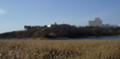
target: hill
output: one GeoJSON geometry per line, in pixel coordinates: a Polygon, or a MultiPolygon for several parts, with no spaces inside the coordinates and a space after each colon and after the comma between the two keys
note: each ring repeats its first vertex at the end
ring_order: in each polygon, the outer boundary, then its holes
{"type": "Polygon", "coordinates": [[[46,26],[24,26],[25,30],[20,31],[16,31],[4,33],[0,34],[0,38],[35,38],[39,37],[52,38],[80,38],[89,37],[93,36],[91,37],[105,36],[120,35],[120,27],[106,27],[108,28],[102,27],[94,27],[86,26],[84,27],[80,26],[78,27],[73,25],[65,24],[54,24],[50,26],[49,27],[45,25],[46,26]]]}

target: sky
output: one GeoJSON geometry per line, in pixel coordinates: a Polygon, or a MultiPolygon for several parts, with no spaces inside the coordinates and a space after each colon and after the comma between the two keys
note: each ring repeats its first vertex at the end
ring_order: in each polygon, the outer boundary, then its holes
{"type": "Polygon", "coordinates": [[[39,25],[44,25],[53,24],[54,22],[59,23],[65,23],[74,25],[79,26],[83,26],[88,25],[88,21],[90,20],[94,20],[95,17],[100,17],[103,21],[105,23],[111,24],[120,25],[120,0],[0,0],[0,33],[5,32],[13,31],[17,30],[21,30],[24,29],[24,25],[32,25],[30,26],[39,25]]]}

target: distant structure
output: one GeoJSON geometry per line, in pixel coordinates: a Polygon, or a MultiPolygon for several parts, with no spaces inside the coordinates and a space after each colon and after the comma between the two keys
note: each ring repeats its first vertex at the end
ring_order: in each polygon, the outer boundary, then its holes
{"type": "Polygon", "coordinates": [[[103,25],[102,20],[98,17],[96,17],[95,20],[91,21],[89,21],[89,26],[96,27],[101,27],[103,25]]]}
{"type": "Polygon", "coordinates": [[[116,25],[113,25],[107,24],[103,24],[102,28],[103,27],[106,28],[110,28],[111,27],[116,28],[120,26],[116,25]]]}
{"type": "Polygon", "coordinates": [[[45,26],[29,26],[25,25],[24,28],[26,30],[35,30],[33,29],[37,30],[45,28],[47,28],[46,24],[45,26]]]}
{"type": "Polygon", "coordinates": [[[55,22],[56,23],[47,25],[48,28],[59,25],[55,22]]]}
{"type": "Polygon", "coordinates": [[[49,27],[47,28],[51,27],[51,24],[50,24],[46,26],[49,27]]]}
{"type": "Polygon", "coordinates": [[[115,28],[119,26],[117,25],[105,24],[103,24],[103,21],[99,18],[101,17],[96,17],[95,20],[91,21],[89,21],[89,26],[96,27],[100,27],[107,28],[114,27],[115,28]]]}

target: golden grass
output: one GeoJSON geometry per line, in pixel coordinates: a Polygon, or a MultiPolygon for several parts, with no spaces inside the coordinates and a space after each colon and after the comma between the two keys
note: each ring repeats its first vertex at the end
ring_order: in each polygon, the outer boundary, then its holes
{"type": "Polygon", "coordinates": [[[120,59],[120,41],[118,40],[46,40],[48,39],[44,40],[38,40],[40,39],[33,40],[29,39],[31,40],[20,40],[12,39],[10,40],[0,40],[0,59],[120,59]]]}

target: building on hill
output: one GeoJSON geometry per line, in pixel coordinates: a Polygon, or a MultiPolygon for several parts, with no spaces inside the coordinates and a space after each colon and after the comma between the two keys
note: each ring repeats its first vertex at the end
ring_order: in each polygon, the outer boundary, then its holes
{"type": "Polygon", "coordinates": [[[116,25],[113,25],[107,24],[103,24],[102,28],[103,27],[106,28],[110,28],[111,27],[116,28],[120,26],[116,25]]]}
{"type": "Polygon", "coordinates": [[[45,26],[26,26],[25,24],[24,29],[27,30],[37,30],[45,28],[47,28],[46,24],[45,26]]]}
{"type": "Polygon", "coordinates": [[[98,17],[96,17],[95,20],[91,21],[89,21],[89,26],[96,27],[101,27],[103,25],[102,20],[98,17]]]}
{"type": "Polygon", "coordinates": [[[120,26],[116,25],[106,24],[103,24],[103,21],[98,17],[96,17],[95,20],[91,21],[89,21],[89,26],[96,27],[100,27],[107,28],[114,27],[115,28],[120,26]]]}
{"type": "Polygon", "coordinates": [[[48,28],[59,25],[55,22],[56,23],[47,25],[48,28]]]}

